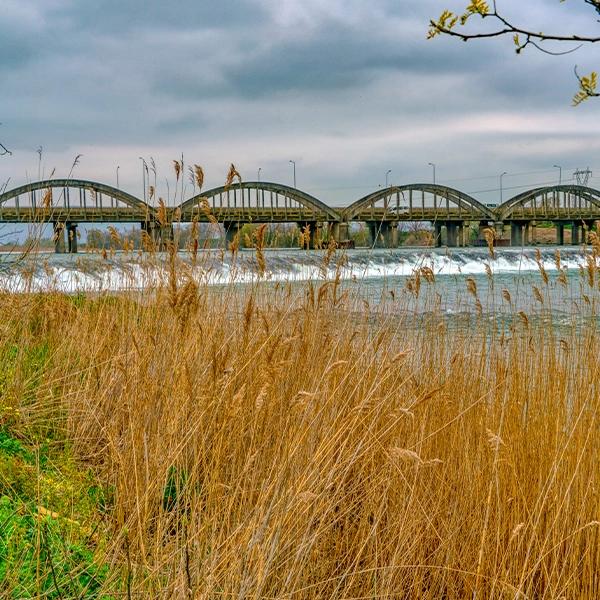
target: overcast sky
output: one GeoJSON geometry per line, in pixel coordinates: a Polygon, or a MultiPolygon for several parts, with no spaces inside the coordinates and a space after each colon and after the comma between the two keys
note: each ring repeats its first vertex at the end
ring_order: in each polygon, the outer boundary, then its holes
{"type": "MultiPolygon", "coordinates": [[[[0,0],[0,139],[14,154],[0,158],[0,183],[11,177],[11,187],[38,178],[38,146],[43,146],[42,173],[65,177],[76,154],[83,154],[75,176],[115,184],[118,164],[121,187],[141,196],[141,157],[154,157],[159,168],[159,181],[173,177],[171,160],[180,157],[204,166],[209,187],[223,183],[230,162],[234,162],[245,180],[254,180],[260,166],[263,179],[292,184],[291,158],[297,162],[297,186],[332,204],[345,205],[383,184],[389,168],[394,185],[432,180],[431,162],[436,163],[438,181],[469,192],[488,203],[496,200],[500,172],[509,171],[503,185],[516,193],[523,186],[558,181],[554,164],[562,164],[564,180],[579,166],[596,169],[592,185],[600,187],[600,99],[575,108],[569,104],[576,87],[572,69],[576,63],[584,73],[600,67],[600,47],[584,48],[568,56],[554,57],[530,50],[516,57],[511,39],[464,43],[451,39],[426,40],[429,19],[447,8],[459,10],[468,0],[181,0],[172,3],[149,0],[0,0]]],[[[499,7],[533,29],[588,32],[599,31],[593,11],[581,0],[499,0],[499,7]]]]}

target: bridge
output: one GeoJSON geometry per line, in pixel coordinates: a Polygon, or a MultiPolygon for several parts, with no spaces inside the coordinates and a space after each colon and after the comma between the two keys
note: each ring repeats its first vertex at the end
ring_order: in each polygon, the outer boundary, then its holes
{"type": "Polygon", "coordinates": [[[555,227],[557,244],[565,244],[565,230],[571,230],[571,244],[583,243],[586,230],[600,229],[600,190],[578,185],[562,185],[536,188],[519,194],[497,206],[485,205],[470,195],[443,185],[420,183],[389,187],[375,191],[345,207],[331,206],[304,191],[281,184],[266,182],[243,182],[208,190],[189,198],[177,206],[157,206],[117,188],[97,182],[74,179],[51,179],[28,184],[0,193],[0,223],[33,223],[53,225],[56,252],[77,252],[77,226],[86,223],[137,223],[153,243],[162,249],[174,236],[174,223],[217,223],[224,228],[224,240],[231,243],[244,224],[277,223],[294,223],[310,233],[310,247],[318,247],[326,240],[334,239],[341,247],[350,245],[350,228],[353,223],[366,223],[373,246],[393,248],[399,245],[399,230],[407,223],[427,223],[433,233],[434,244],[452,247],[483,243],[485,229],[493,229],[498,245],[519,246],[536,243],[537,224],[545,223],[555,227]],[[473,241],[472,230],[477,230],[477,237],[473,241]]]}

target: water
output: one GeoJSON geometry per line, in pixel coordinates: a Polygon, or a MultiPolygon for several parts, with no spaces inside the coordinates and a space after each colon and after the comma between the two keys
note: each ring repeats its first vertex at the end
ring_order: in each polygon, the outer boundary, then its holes
{"type": "MultiPolygon", "coordinates": [[[[269,282],[298,282],[332,279],[338,273],[344,289],[355,289],[369,303],[381,302],[382,298],[402,299],[416,311],[441,310],[449,314],[474,311],[494,312],[506,310],[551,310],[555,313],[571,314],[578,311],[582,314],[596,309],[598,286],[589,287],[582,270],[586,265],[586,256],[581,248],[545,247],[540,251],[540,263],[549,276],[549,284],[544,284],[534,249],[505,248],[497,250],[493,259],[486,248],[442,249],[415,248],[388,250],[347,250],[335,254],[326,265],[326,251],[278,250],[265,251],[267,269],[263,278],[269,282]],[[431,270],[435,278],[434,284],[421,277],[419,295],[414,292],[414,273],[424,267],[431,270]],[[558,248],[566,277],[565,286],[559,283],[555,254],[558,248]],[[472,279],[477,289],[477,298],[467,290],[467,279],[472,279]],[[412,292],[406,285],[413,278],[412,292]],[[541,292],[536,298],[535,287],[541,292]]],[[[69,293],[88,292],[111,292],[159,285],[167,280],[167,257],[163,255],[148,256],[139,254],[116,253],[104,258],[98,254],[58,255],[49,253],[33,255],[23,258],[15,254],[0,255],[0,289],[17,292],[57,290],[69,293]]],[[[195,264],[187,252],[177,254],[185,271],[197,279],[212,285],[225,285],[232,281],[240,285],[260,280],[254,251],[240,251],[234,261],[230,253],[208,251],[199,254],[195,264]]]]}

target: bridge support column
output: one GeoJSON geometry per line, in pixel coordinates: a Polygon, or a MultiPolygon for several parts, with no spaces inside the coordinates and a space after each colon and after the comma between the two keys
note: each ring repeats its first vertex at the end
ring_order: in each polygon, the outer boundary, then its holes
{"type": "Polygon", "coordinates": [[[532,221],[529,225],[529,242],[533,245],[537,245],[537,223],[536,221],[532,221]]]}
{"type": "Polygon", "coordinates": [[[158,247],[160,246],[160,231],[159,226],[156,222],[152,221],[142,221],[141,224],[141,230],[145,233],[147,237],[143,236],[142,243],[142,250],[150,250],[154,251],[158,247]]]}
{"type": "Polygon", "coordinates": [[[398,222],[394,222],[390,224],[389,247],[394,248],[398,248],[399,242],[398,222]]]}
{"type": "Polygon", "coordinates": [[[53,237],[55,249],[55,253],[61,254],[65,252],[65,224],[61,222],[53,222],[53,237]]]}
{"type": "Polygon", "coordinates": [[[330,237],[332,236],[335,241],[340,245],[345,245],[350,241],[349,234],[349,223],[345,222],[334,222],[329,224],[330,232],[330,237]]]}
{"type": "Polygon", "coordinates": [[[505,227],[504,222],[500,221],[496,222],[494,222],[494,226],[495,234],[496,239],[500,240],[504,239],[504,231],[505,227]]]}
{"type": "Polygon", "coordinates": [[[317,222],[300,222],[296,224],[304,236],[307,230],[308,231],[309,237],[308,244],[306,239],[303,243],[303,248],[310,249],[315,249],[317,244],[317,222]]]}
{"type": "Polygon", "coordinates": [[[471,229],[465,220],[460,227],[460,239],[459,244],[464,248],[471,245],[471,229]]]}
{"type": "Polygon", "coordinates": [[[372,245],[377,248],[391,248],[397,246],[397,225],[383,220],[382,222],[370,223],[369,228],[371,235],[372,245]],[[395,245],[393,240],[394,234],[396,239],[395,245]]]}
{"type": "Polygon", "coordinates": [[[454,222],[446,222],[446,243],[447,247],[458,247],[458,233],[460,225],[454,222]]]}
{"type": "Polygon", "coordinates": [[[173,224],[172,223],[160,227],[158,232],[159,238],[159,251],[167,251],[169,243],[174,243],[175,240],[173,224]]]}
{"type": "Polygon", "coordinates": [[[517,247],[523,245],[523,224],[519,222],[511,222],[511,246],[515,246],[517,247]]]}
{"type": "Polygon", "coordinates": [[[225,232],[225,240],[224,238],[225,245],[225,249],[228,250],[230,249],[232,244],[236,241],[236,236],[238,239],[238,245],[240,242],[239,237],[239,233],[242,226],[239,222],[232,222],[224,221],[223,225],[225,232]]]}
{"type": "Polygon", "coordinates": [[[560,222],[556,222],[555,224],[556,230],[556,241],[557,245],[564,245],[564,223],[560,222]]]}
{"type": "Polygon", "coordinates": [[[378,221],[367,221],[367,227],[369,231],[370,244],[372,247],[379,248],[384,246],[383,239],[384,239],[386,223],[378,221]]]}
{"type": "Polygon", "coordinates": [[[68,245],[68,253],[78,253],[77,227],[77,223],[67,223],[66,225],[68,245]]]}
{"type": "Polygon", "coordinates": [[[589,241],[589,235],[592,231],[594,226],[594,222],[592,221],[584,221],[582,225],[582,238],[583,236],[582,242],[586,245],[589,241]]]}
{"type": "Polygon", "coordinates": [[[434,243],[435,247],[441,247],[442,245],[442,224],[435,221],[434,226],[434,243]]]}
{"type": "Polygon", "coordinates": [[[571,244],[574,245],[579,245],[581,242],[581,226],[578,222],[574,222],[572,223],[571,236],[571,244]]]}

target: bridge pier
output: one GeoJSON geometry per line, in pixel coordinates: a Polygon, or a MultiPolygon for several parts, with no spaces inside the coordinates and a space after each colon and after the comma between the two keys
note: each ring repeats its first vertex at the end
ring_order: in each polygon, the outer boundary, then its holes
{"type": "Polygon", "coordinates": [[[560,222],[556,222],[555,224],[556,232],[556,241],[557,245],[564,245],[564,223],[560,222]]]}
{"type": "Polygon", "coordinates": [[[385,222],[379,221],[369,221],[366,223],[369,232],[370,246],[376,248],[380,248],[385,246],[384,241],[384,236],[385,222]]]}
{"type": "Polygon", "coordinates": [[[68,245],[68,253],[77,253],[78,251],[77,228],[78,224],[70,222],[66,224],[68,245]]]}
{"type": "Polygon", "coordinates": [[[577,222],[573,222],[572,224],[571,235],[571,244],[574,245],[579,245],[581,242],[581,225],[577,222]]]}
{"type": "Polygon", "coordinates": [[[173,223],[159,227],[159,250],[164,251],[168,249],[169,243],[174,243],[175,239],[173,223]]]}
{"type": "Polygon", "coordinates": [[[340,245],[345,245],[350,241],[349,234],[349,222],[330,222],[329,225],[330,236],[340,245]]]}
{"type": "Polygon", "coordinates": [[[531,221],[528,225],[528,241],[533,245],[537,245],[537,222],[535,221],[531,221]]]}
{"type": "Polygon", "coordinates": [[[438,222],[434,222],[434,243],[435,247],[441,247],[442,245],[442,224],[438,222]]]}
{"type": "Polygon", "coordinates": [[[302,248],[313,249],[320,247],[321,243],[321,233],[318,227],[318,223],[310,221],[296,223],[298,227],[304,236],[307,226],[308,228],[309,236],[308,245],[305,239],[302,248]]]}
{"type": "Polygon", "coordinates": [[[230,250],[232,243],[233,245],[238,237],[238,245],[239,243],[239,232],[243,225],[238,222],[234,222],[224,221],[222,224],[224,228],[225,232],[225,249],[230,250]]]}
{"type": "Polygon", "coordinates": [[[458,234],[460,225],[454,222],[446,222],[446,247],[458,247],[459,243],[459,238],[458,234]]]}
{"type": "Polygon", "coordinates": [[[398,248],[399,244],[399,239],[398,222],[393,222],[389,224],[389,243],[388,247],[393,248],[398,248]]]}
{"type": "Polygon", "coordinates": [[[460,236],[459,237],[459,243],[461,247],[467,247],[471,245],[470,234],[470,227],[468,222],[463,222],[459,227],[460,236]]]}
{"type": "Polygon", "coordinates": [[[398,223],[396,222],[380,221],[382,222],[372,222],[368,223],[372,245],[378,248],[398,248],[398,223]]]}
{"type": "Polygon", "coordinates": [[[511,246],[523,246],[524,238],[523,233],[524,225],[520,222],[511,222],[511,246]]]}
{"type": "Polygon", "coordinates": [[[55,251],[55,253],[60,254],[65,253],[65,224],[62,222],[53,222],[53,236],[55,251]]]}
{"type": "Polygon", "coordinates": [[[150,242],[149,243],[150,248],[145,248],[143,243],[143,249],[149,249],[153,251],[160,246],[160,229],[158,225],[155,221],[141,221],[141,231],[147,234],[146,243],[150,242]]]}

